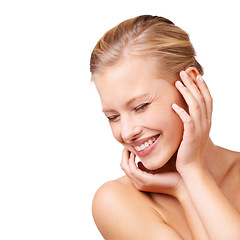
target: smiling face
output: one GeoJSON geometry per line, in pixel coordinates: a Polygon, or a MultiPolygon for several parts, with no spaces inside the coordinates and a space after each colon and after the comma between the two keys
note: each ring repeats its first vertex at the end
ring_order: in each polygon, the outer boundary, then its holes
{"type": "Polygon", "coordinates": [[[147,58],[139,57],[130,57],[111,67],[106,68],[104,71],[94,74],[93,78],[100,96],[103,110],[104,113],[109,120],[112,131],[115,139],[123,145],[130,151],[138,156],[146,168],[153,170],[158,169],[165,165],[177,150],[181,142],[183,134],[183,126],[182,122],[176,113],[172,110],[172,104],[175,103],[182,107],[186,108],[185,102],[173,83],[178,79],[171,79],[171,81],[161,78],[157,75],[151,63],[147,58]]]}

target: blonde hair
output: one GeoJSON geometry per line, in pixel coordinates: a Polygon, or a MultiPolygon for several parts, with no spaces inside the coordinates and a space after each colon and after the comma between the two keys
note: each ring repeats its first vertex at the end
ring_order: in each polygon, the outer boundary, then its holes
{"type": "Polygon", "coordinates": [[[196,54],[187,33],[175,25],[174,23],[167,19],[162,17],[147,15],[143,15],[135,18],[129,19],[121,23],[104,34],[104,35],[98,42],[92,52],[90,62],[90,72],[93,74],[117,63],[122,57],[130,55],[145,56],[151,56],[159,65],[160,69],[166,72],[174,74],[179,74],[181,70],[184,70],[191,66],[196,67],[201,75],[203,75],[203,68],[197,61],[195,58],[196,54]]]}

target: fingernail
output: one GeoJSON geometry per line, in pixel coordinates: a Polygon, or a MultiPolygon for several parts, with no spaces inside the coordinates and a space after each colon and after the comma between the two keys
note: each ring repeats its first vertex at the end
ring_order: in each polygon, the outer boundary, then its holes
{"type": "Polygon", "coordinates": [[[182,71],[183,76],[184,78],[188,78],[190,76],[184,71],[182,71]]]}
{"type": "Polygon", "coordinates": [[[204,82],[204,81],[201,75],[199,75],[197,76],[200,81],[203,82],[204,82]]]}
{"type": "Polygon", "coordinates": [[[174,109],[178,109],[180,107],[178,105],[174,103],[173,105],[172,103],[172,108],[174,109]]]}
{"type": "Polygon", "coordinates": [[[183,87],[184,86],[181,81],[177,81],[177,85],[181,87],[183,87]]]}

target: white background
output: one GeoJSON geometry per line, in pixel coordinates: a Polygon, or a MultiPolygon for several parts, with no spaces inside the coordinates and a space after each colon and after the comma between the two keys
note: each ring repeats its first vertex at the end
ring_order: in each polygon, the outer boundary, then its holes
{"type": "Polygon", "coordinates": [[[198,59],[205,68],[205,79],[211,91],[214,101],[213,125],[211,135],[216,144],[239,151],[240,116],[239,112],[240,92],[239,60],[240,50],[240,28],[239,1],[191,1],[184,0],[178,1],[164,0],[132,1],[128,0],[114,1],[85,1],[61,0],[21,1],[3,0],[0,4],[0,240],[17,239],[59,239],[85,239],[93,240],[102,239],[93,221],[91,213],[91,202],[97,188],[105,182],[119,177],[123,174],[119,166],[122,148],[113,138],[107,121],[101,112],[101,107],[94,85],[90,83],[89,62],[91,51],[98,40],[107,30],[124,20],[142,14],[160,15],[168,18],[188,32],[198,54],[198,59]]]}

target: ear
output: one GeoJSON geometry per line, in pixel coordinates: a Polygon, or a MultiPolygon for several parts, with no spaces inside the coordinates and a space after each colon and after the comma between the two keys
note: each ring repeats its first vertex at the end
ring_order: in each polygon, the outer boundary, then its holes
{"type": "Polygon", "coordinates": [[[192,67],[188,67],[185,71],[192,79],[195,83],[196,81],[196,79],[199,74],[200,74],[198,70],[196,69],[198,68],[192,67]]]}

